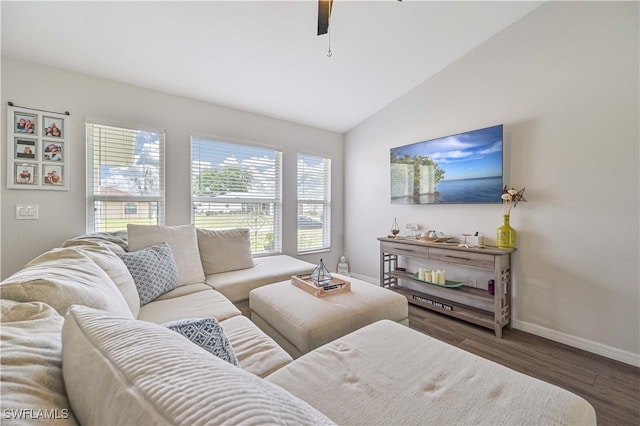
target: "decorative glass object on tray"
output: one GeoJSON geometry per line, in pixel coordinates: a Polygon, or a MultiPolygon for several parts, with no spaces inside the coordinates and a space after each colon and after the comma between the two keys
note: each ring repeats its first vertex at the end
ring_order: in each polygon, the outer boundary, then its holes
{"type": "Polygon", "coordinates": [[[316,286],[321,287],[328,285],[332,281],[332,277],[330,273],[324,264],[322,259],[320,259],[320,263],[318,265],[313,271],[311,275],[311,278],[316,286]]]}

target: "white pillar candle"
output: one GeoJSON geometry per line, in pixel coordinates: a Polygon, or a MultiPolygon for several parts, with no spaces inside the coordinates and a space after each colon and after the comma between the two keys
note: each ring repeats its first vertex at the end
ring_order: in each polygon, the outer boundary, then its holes
{"type": "Polygon", "coordinates": [[[420,267],[418,273],[418,279],[424,281],[425,279],[425,268],[420,267]]]}
{"type": "Polygon", "coordinates": [[[425,281],[433,282],[433,271],[429,270],[427,270],[425,274],[425,281]]]}
{"type": "Polygon", "coordinates": [[[445,272],[443,269],[440,274],[440,284],[445,284],[446,282],[445,276],[445,272]]]}

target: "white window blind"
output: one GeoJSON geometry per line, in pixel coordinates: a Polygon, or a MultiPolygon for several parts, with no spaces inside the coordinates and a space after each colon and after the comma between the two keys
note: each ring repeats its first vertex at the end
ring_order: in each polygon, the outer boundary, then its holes
{"type": "Polygon", "coordinates": [[[191,171],[192,191],[193,222],[197,228],[216,229],[249,228],[253,255],[263,255],[281,253],[282,249],[281,224],[281,210],[282,152],[268,148],[196,138],[192,138],[192,167],[191,171]]]}
{"type": "Polygon", "coordinates": [[[315,251],[331,249],[331,159],[317,156],[301,154],[299,153],[297,159],[297,189],[298,225],[297,230],[298,254],[315,251]]]}
{"type": "Polygon", "coordinates": [[[87,224],[88,232],[101,232],[125,230],[128,223],[141,224],[164,224],[165,186],[164,174],[165,172],[164,157],[165,138],[164,133],[159,133],[87,123],[86,127],[87,149],[87,224]]]}

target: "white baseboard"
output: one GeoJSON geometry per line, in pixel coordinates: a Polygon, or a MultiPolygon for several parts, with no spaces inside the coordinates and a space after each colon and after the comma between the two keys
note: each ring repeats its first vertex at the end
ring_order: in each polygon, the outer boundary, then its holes
{"type": "MultiPolygon", "coordinates": [[[[640,354],[636,354],[605,345],[585,339],[560,332],[520,320],[513,320],[513,328],[538,336],[577,348],[618,361],[638,367],[640,367],[640,354]]],[[[374,284],[379,285],[379,280],[375,278],[353,273],[352,277],[374,284]]]]}
{"type": "Polygon", "coordinates": [[[379,285],[380,281],[376,278],[374,278],[358,274],[352,273],[351,276],[360,280],[364,281],[377,285],[379,285]]]}
{"type": "Polygon", "coordinates": [[[533,324],[518,320],[513,320],[513,328],[533,334],[542,337],[577,348],[615,360],[638,367],[640,367],[640,355],[625,351],[585,339],[533,324]]]}

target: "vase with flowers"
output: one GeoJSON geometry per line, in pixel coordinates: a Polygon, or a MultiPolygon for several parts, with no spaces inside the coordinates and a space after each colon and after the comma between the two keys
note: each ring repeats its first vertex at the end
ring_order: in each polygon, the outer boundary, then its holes
{"type": "Polygon", "coordinates": [[[501,196],[503,204],[503,223],[497,230],[497,246],[500,248],[515,248],[516,242],[516,230],[510,226],[510,218],[511,210],[521,201],[527,202],[523,195],[526,188],[523,188],[519,191],[512,188],[508,190],[506,185],[504,185],[502,196],[501,196]]]}

